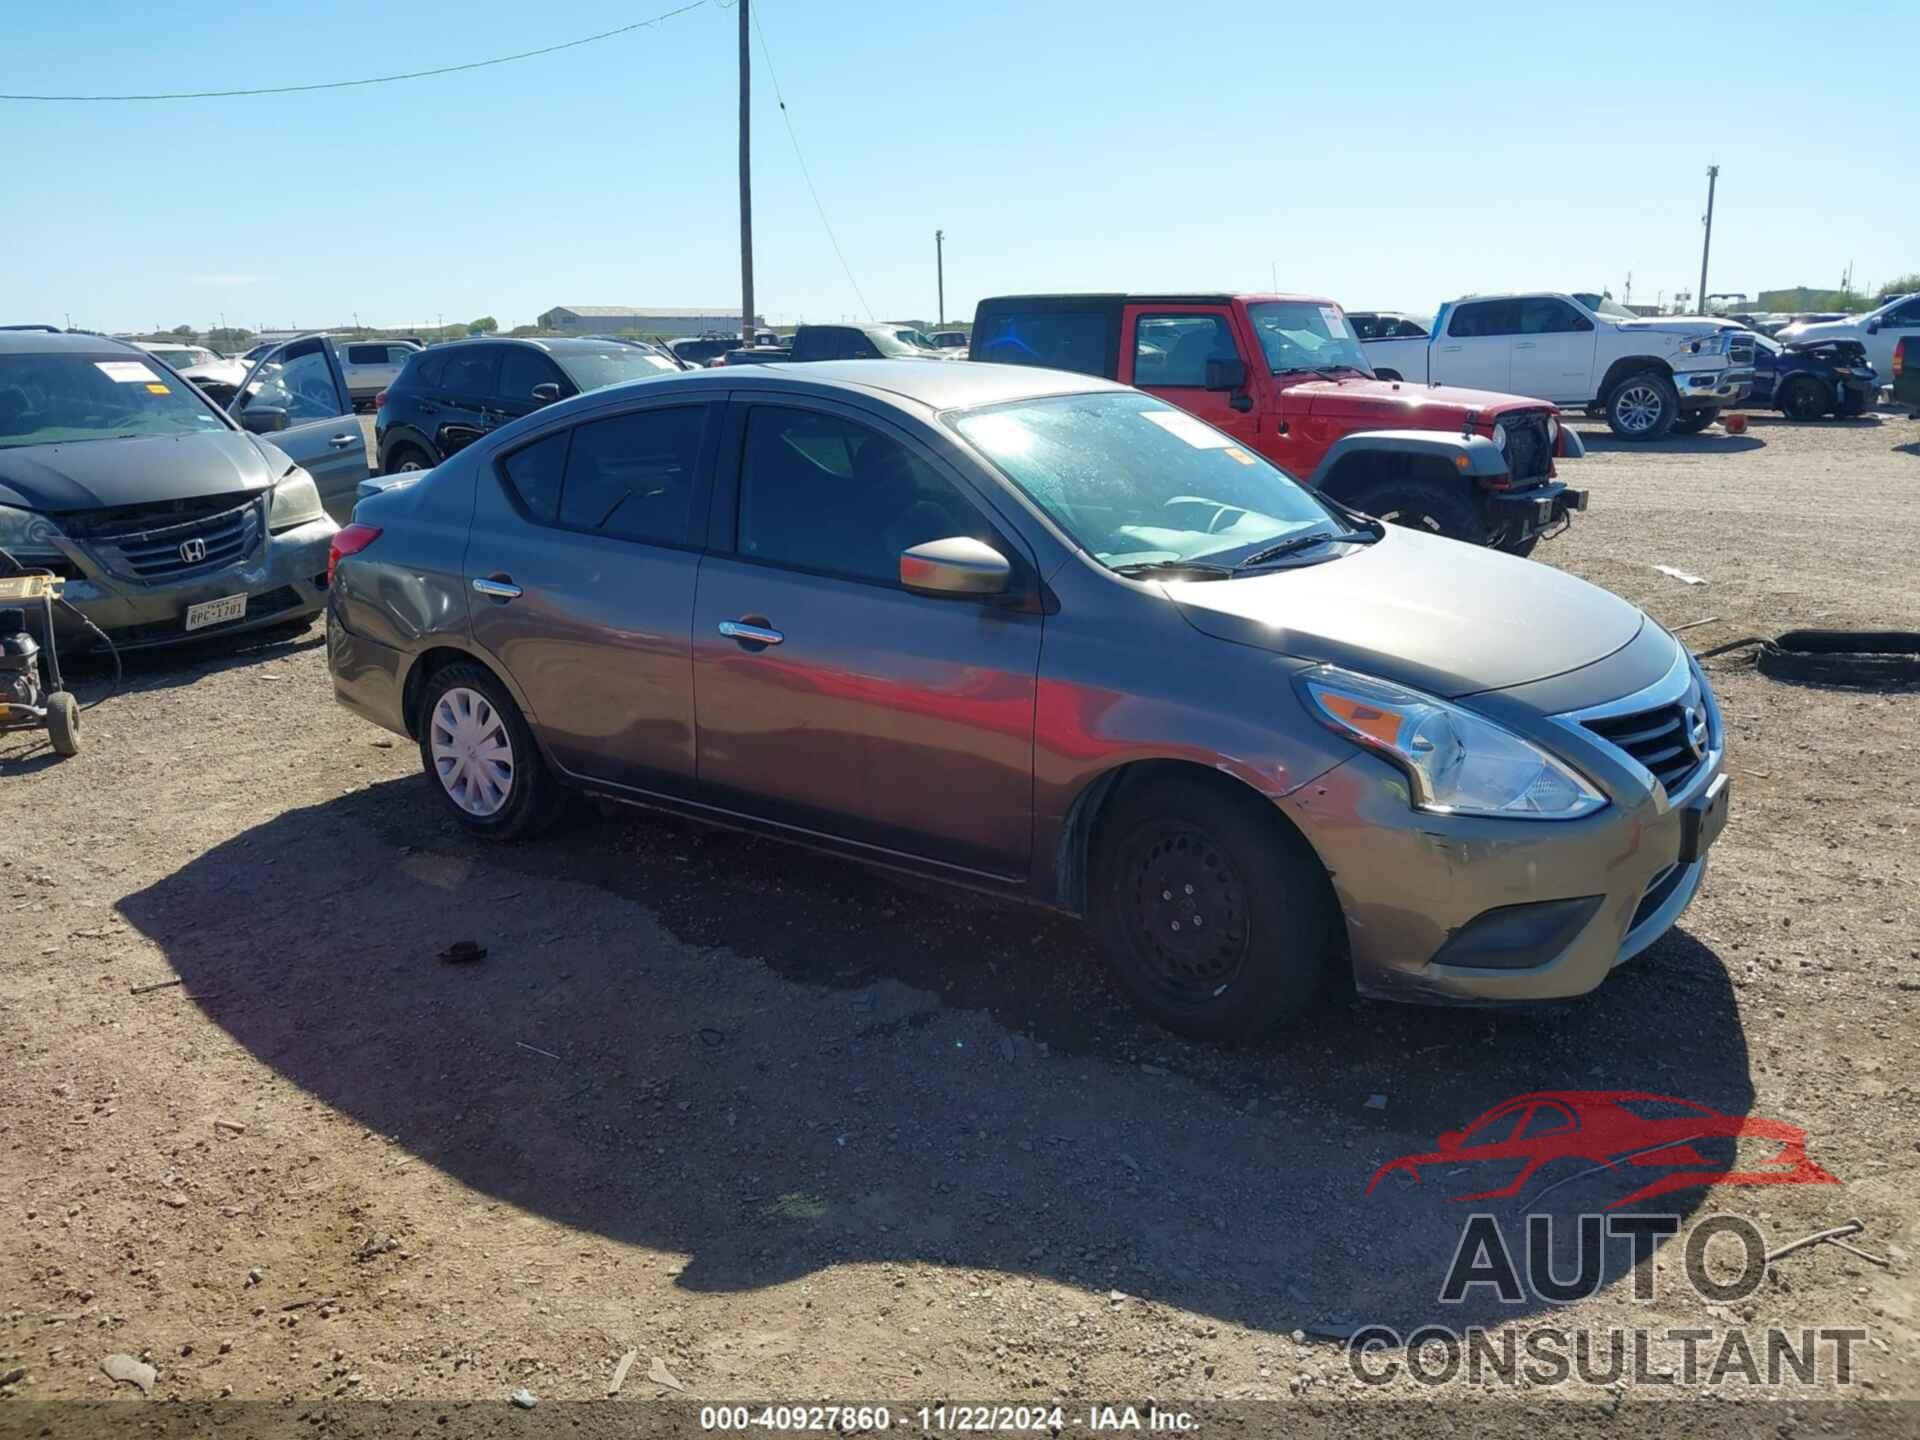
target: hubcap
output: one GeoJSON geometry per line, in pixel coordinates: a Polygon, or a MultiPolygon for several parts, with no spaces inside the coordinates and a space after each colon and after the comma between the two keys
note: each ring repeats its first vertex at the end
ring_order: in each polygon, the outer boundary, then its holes
{"type": "Polygon", "coordinates": [[[514,757],[504,721],[484,695],[463,686],[449,689],[436,703],[431,720],[430,750],[436,775],[452,802],[467,813],[481,818],[493,815],[505,805],[511,793],[514,775],[514,757]]]}
{"type": "Polygon", "coordinates": [[[1146,837],[1133,872],[1135,911],[1147,980],[1171,998],[1190,1004],[1216,999],[1237,976],[1245,960],[1248,940],[1246,893],[1230,861],[1204,832],[1185,825],[1167,824],[1146,837]]]}
{"type": "Polygon", "coordinates": [[[1664,400],[1660,392],[1651,386],[1642,384],[1631,386],[1622,391],[1615,401],[1615,416],[1621,428],[1634,433],[1642,433],[1651,429],[1657,424],[1664,411],[1664,400]]]}
{"type": "Polygon", "coordinates": [[[413,472],[422,470],[426,468],[418,459],[410,456],[400,463],[397,473],[413,472]]]}

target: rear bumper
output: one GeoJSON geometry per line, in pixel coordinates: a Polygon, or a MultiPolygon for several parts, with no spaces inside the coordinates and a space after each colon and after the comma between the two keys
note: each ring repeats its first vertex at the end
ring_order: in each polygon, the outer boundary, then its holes
{"type": "Polygon", "coordinates": [[[404,711],[404,697],[408,655],[355,633],[342,623],[335,607],[329,606],[327,616],[327,658],[336,700],[366,720],[410,739],[404,711]]]}

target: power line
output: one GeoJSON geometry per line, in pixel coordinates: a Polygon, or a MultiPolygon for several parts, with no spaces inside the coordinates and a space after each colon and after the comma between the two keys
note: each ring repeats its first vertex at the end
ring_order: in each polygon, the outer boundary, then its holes
{"type": "Polygon", "coordinates": [[[849,283],[872,322],[875,317],[851,270],[813,182],[776,76],[757,8],[750,9],[750,18],[759,41],[771,84],[802,175],[837,258],[849,283]]]}
{"type": "Polygon", "coordinates": [[[94,103],[228,98],[343,89],[406,81],[486,68],[546,55],[595,43],[654,26],[703,6],[708,0],[693,1],[643,21],[552,45],[484,60],[403,73],[358,79],[255,88],[143,94],[0,94],[0,101],[79,102],[94,103]]]}

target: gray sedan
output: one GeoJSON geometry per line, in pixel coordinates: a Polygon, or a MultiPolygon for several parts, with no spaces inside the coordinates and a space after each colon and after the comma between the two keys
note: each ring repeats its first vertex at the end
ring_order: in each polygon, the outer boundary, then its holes
{"type": "Polygon", "coordinates": [[[15,568],[50,571],[64,578],[66,607],[57,612],[62,646],[84,647],[97,637],[76,618],[82,616],[124,649],[280,624],[317,614],[322,606],[330,541],[337,528],[327,505],[344,516],[366,471],[365,443],[326,340],[316,338],[285,346],[258,365],[234,400],[239,424],[156,357],[102,337],[40,331],[0,332],[0,574],[15,568]]]}
{"type": "Polygon", "coordinates": [[[1345,969],[1364,992],[1410,999],[1526,1000],[1583,993],[1666,931],[1697,892],[1728,805],[1721,720],[1705,677],[1682,646],[1629,603],[1551,568],[1371,520],[1325,501],[1219,431],[1145,394],[1084,376],[1019,368],[875,362],[707,371],[624,385],[551,406],[482,439],[412,485],[363,500],[335,543],[339,566],[328,604],[329,663],[340,701],[416,742],[429,783],[453,816],[478,835],[530,835],[554,816],[565,788],[712,819],[1087,917],[1118,979],[1160,1022],[1191,1034],[1244,1035],[1298,1011],[1328,976],[1345,969]]]}

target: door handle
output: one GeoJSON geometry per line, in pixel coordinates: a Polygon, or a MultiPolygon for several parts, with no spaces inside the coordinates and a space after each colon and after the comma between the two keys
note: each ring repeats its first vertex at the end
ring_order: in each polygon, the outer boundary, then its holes
{"type": "Polygon", "coordinates": [[[1451,353],[1458,352],[1462,347],[1456,344],[1437,347],[1444,353],[1451,353]]]}
{"type": "Polygon", "coordinates": [[[1515,342],[1513,349],[1520,350],[1533,350],[1537,348],[1536,342],[1515,342]]]}
{"type": "Polygon", "coordinates": [[[739,621],[719,621],[718,630],[721,635],[738,641],[743,645],[759,645],[768,646],[781,644],[784,639],[783,633],[770,627],[739,621]]]}
{"type": "Polygon", "coordinates": [[[523,593],[523,589],[506,577],[477,577],[472,580],[472,588],[478,593],[492,599],[505,602],[520,597],[523,593]]]}
{"type": "Polygon", "coordinates": [[[351,447],[360,437],[350,434],[340,434],[331,437],[328,442],[330,447],[336,449],[345,449],[351,447]]]}

